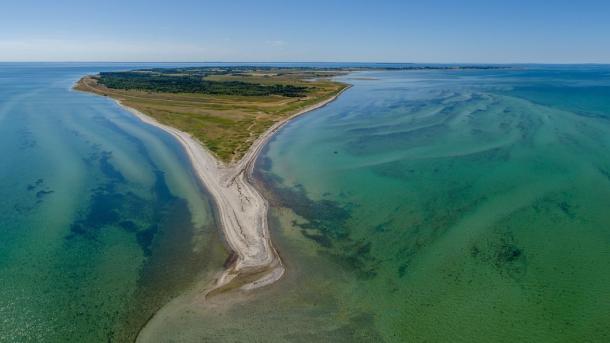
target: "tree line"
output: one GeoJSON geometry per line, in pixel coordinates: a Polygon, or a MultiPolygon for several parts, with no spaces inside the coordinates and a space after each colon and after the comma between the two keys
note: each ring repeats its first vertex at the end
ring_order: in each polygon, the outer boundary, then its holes
{"type": "Polygon", "coordinates": [[[133,72],[101,72],[98,78],[98,82],[108,88],[130,90],[139,90],[159,92],[180,93],[200,93],[216,95],[264,96],[275,95],[290,97],[302,97],[306,95],[307,87],[300,86],[279,84],[267,85],[237,81],[220,81],[206,80],[200,75],[169,75],[165,73],[133,72]]]}

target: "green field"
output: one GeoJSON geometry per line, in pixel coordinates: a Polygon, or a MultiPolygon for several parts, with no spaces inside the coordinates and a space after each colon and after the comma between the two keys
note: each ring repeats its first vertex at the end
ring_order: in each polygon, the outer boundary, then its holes
{"type": "Polygon", "coordinates": [[[239,160],[258,137],[272,125],[307,107],[332,97],[345,88],[344,84],[329,79],[344,72],[339,70],[329,70],[281,68],[215,68],[152,69],[124,72],[106,73],[85,77],[78,82],[76,89],[111,97],[154,118],[160,122],[189,133],[198,139],[222,161],[230,162],[239,160]]]}

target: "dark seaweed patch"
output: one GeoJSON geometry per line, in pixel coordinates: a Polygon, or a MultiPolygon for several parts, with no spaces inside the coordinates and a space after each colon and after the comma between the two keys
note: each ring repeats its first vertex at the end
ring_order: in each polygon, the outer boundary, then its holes
{"type": "Polygon", "coordinates": [[[304,229],[313,229],[333,240],[344,239],[348,237],[346,222],[350,217],[350,211],[346,208],[341,206],[336,202],[324,199],[319,201],[313,201],[308,198],[302,185],[297,185],[290,189],[284,189],[284,191],[278,193],[280,199],[278,199],[282,204],[291,209],[300,216],[307,219],[308,223],[299,225],[304,229]]]}
{"type": "MultiPolygon", "coordinates": [[[[301,233],[306,237],[313,240],[317,243],[326,248],[331,248],[333,244],[332,245],[332,241],[328,236],[316,233],[310,233],[306,230],[302,230],[301,233]]],[[[294,225],[296,226],[300,225],[295,223],[294,221],[294,225]]]]}
{"type": "Polygon", "coordinates": [[[560,201],[558,204],[559,209],[567,216],[571,218],[574,218],[575,216],[574,212],[573,207],[569,202],[565,201],[560,201]]]}
{"type": "Polygon", "coordinates": [[[152,252],[151,246],[156,235],[159,229],[158,224],[152,224],[145,230],[140,231],[136,233],[136,238],[138,243],[144,252],[146,256],[150,256],[152,252]]]}
{"type": "Polygon", "coordinates": [[[41,178],[38,179],[32,183],[27,185],[27,191],[32,191],[39,187],[40,186],[44,183],[44,180],[41,178]]]}
{"type": "Polygon", "coordinates": [[[474,244],[471,248],[470,253],[471,257],[476,258],[480,256],[481,251],[479,247],[475,245],[474,244]]]}
{"type": "Polygon", "coordinates": [[[391,225],[393,222],[393,220],[391,219],[389,220],[379,224],[374,227],[373,228],[374,232],[378,233],[382,233],[388,231],[391,226],[391,225]]]}
{"type": "Polygon", "coordinates": [[[357,242],[350,235],[347,222],[351,217],[352,205],[341,205],[337,202],[326,199],[315,201],[308,198],[302,185],[297,185],[293,187],[284,187],[275,182],[277,180],[270,173],[259,170],[258,176],[267,184],[272,185],[273,193],[268,194],[269,200],[277,205],[292,209],[297,215],[308,220],[304,223],[292,223],[300,228],[303,235],[319,244],[320,249],[334,258],[341,264],[354,271],[357,276],[365,279],[375,277],[375,267],[380,263],[371,252],[373,243],[362,240],[357,242]]]}
{"type": "Polygon", "coordinates": [[[15,211],[21,214],[24,214],[33,210],[42,203],[45,197],[55,192],[48,187],[44,187],[44,181],[41,177],[25,187],[28,192],[32,192],[36,191],[34,194],[35,198],[28,204],[16,204],[12,207],[16,210],[15,211]]]}
{"type": "Polygon", "coordinates": [[[527,259],[524,250],[518,246],[513,236],[509,231],[502,233],[497,233],[495,239],[491,239],[478,244],[473,245],[470,249],[470,256],[486,263],[490,263],[500,273],[517,281],[523,278],[527,270],[527,259]]]}
{"type": "Polygon", "coordinates": [[[154,171],[155,176],[154,191],[158,198],[163,199],[166,201],[177,199],[171,192],[165,181],[165,173],[158,169],[154,171]]]}
{"type": "Polygon", "coordinates": [[[86,235],[88,231],[83,225],[81,222],[76,222],[71,224],[70,230],[73,234],[82,235],[86,235]]]}
{"type": "Polygon", "coordinates": [[[500,263],[506,263],[513,262],[519,258],[522,254],[522,250],[513,244],[508,243],[504,241],[498,250],[496,257],[496,260],[500,263]]]}
{"type": "Polygon", "coordinates": [[[409,264],[405,264],[407,263],[400,265],[398,269],[398,274],[399,278],[405,277],[408,265],[409,264]]]}
{"type": "Polygon", "coordinates": [[[132,221],[130,220],[123,220],[118,224],[121,228],[128,232],[137,232],[138,230],[138,225],[132,221]]]}
{"type": "Polygon", "coordinates": [[[111,179],[119,181],[124,181],[124,177],[109,161],[113,153],[109,151],[103,151],[99,159],[99,163],[100,169],[105,176],[111,179]]]}
{"type": "Polygon", "coordinates": [[[497,245],[495,259],[495,265],[498,270],[502,270],[507,273],[510,277],[516,280],[520,280],[525,275],[527,266],[526,261],[526,257],[522,250],[516,245],[512,239],[504,239],[497,245]]]}
{"type": "Polygon", "coordinates": [[[145,255],[149,256],[152,252],[151,247],[159,228],[157,223],[162,219],[168,206],[177,199],[171,193],[165,182],[164,173],[160,171],[155,171],[156,178],[153,193],[155,198],[152,202],[138,196],[131,192],[122,192],[117,189],[122,188],[120,183],[125,180],[121,177],[117,177],[115,173],[111,173],[113,180],[95,189],[90,199],[90,205],[86,213],[78,220],[71,225],[71,234],[67,237],[70,239],[80,236],[94,239],[100,229],[112,227],[120,228],[135,235],[136,241],[142,249],[145,255]],[[152,223],[143,229],[132,220],[126,218],[139,218],[139,221],[152,223]]]}
{"type": "Polygon", "coordinates": [[[178,199],[171,193],[165,181],[165,174],[159,170],[155,170],[155,177],[154,192],[157,198],[161,202],[155,202],[152,212],[152,224],[150,225],[144,230],[137,232],[136,237],[138,243],[148,257],[152,252],[151,247],[156,236],[159,230],[158,222],[160,222],[167,212],[170,205],[178,199]]]}
{"type": "Polygon", "coordinates": [[[39,199],[40,199],[47,195],[54,193],[54,191],[52,190],[41,190],[36,193],[36,198],[39,199]]]}
{"type": "Polygon", "coordinates": [[[80,236],[95,238],[95,231],[105,227],[114,225],[124,228],[122,217],[123,210],[127,201],[143,201],[142,199],[132,198],[127,195],[115,191],[115,186],[110,184],[106,184],[95,189],[89,200],[89,207],[85,214],[81,218],[72,224],[70,229],[71,233],[67,238],[70,239],[80,236]]]}
{"type": "Polygon", "coordinates": [[[472,185],[465,183],[451,183],[439,188],[443,191],[435,192],[428,192],[428,198],[422,199],[416,207],[397,208],[396,216],[402,218],[400,226],[393,230],[401,231],[400,246],[391,257],[398,266],[397,273],[398,277],[404,277],[409,271],[408,267],[417,256],[430,247],[460,220],[483,202],[486,198],[473,192],[472,185]]]}
{"type": "Polygon", "coordinates": [[[532,204],[532,209],[538,214],[544,215],[547,218],[554,221],[558,221],[566,217],[573,220],[578,218],[577,214],[578,212],[578,206],[572,202],[567,192],[556,192],[548,194],[542,198],[538,199],[535,203],[532,204]]]}

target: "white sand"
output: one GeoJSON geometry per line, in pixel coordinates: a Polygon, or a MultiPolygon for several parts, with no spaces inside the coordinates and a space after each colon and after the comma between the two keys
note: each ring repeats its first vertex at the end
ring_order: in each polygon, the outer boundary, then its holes
{"type": "Polygon", "coordinates": [[[162,124],[142,113],[117,102],[146,123],[160,128],[174,136],[184,147],[198,176],[215,202],[221,225],[227,243],[236,255],[235,262],[220,275],[206,293],[227,285],[239,275],[252,275],[252,279],[240,286],[241,289],[248,290],[270,284],[281,278],[285,270],[278,254],[270,240],[267,221],[268,203],[252,184],[251,180],[254,163],[266,142],[280,127],[295,117],[324,106],[337,98],[348,87],[334,97],[304,109],[284,120],[275,124],[256,140],[240,161],[227,165],[216,159],[213,154],[189,134],[162,124]]]}

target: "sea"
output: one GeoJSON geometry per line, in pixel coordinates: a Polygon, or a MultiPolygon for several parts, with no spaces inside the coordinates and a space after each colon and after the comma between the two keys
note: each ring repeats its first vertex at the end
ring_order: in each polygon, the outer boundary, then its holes
{"type": "Polygon", "coordinates": [[[133,65],[55,64],[6,64],[0,66],[0,342],[87,342],[132,341],[139,330],[160,307],[207,272],[221,268],[225,253],[210,200],[194,175],[186,155],[175,140],[160,130],[144,124],[108,99],[71,90],[73,85],[81,76],[104,70],[122,70],[137,67],[133,65]]]}
{"type": "Polygon", "coordinates": [[[228,255],[216,222],[212,201],[195,178],[185,153],[169,135],[142,123],[108,99],[70,90],[73,83],[85,74],[150,66],[142,64],[0,64],[0,341],[131,341],[145,324],[155,332],[156,341],[371,342],[610,342],[610,65],[513,65],[492,69],[394,70],[360,71],[336,78],[353,86],[332,103],[289,122],[271,139],[258,159],[254,174],[257,186],[270,202],[270,235],[288,269],[283,279],[228,305],[206,306],[203,302],[185,301],[165,311],[171,301],[220,269],[228,255]]]}

